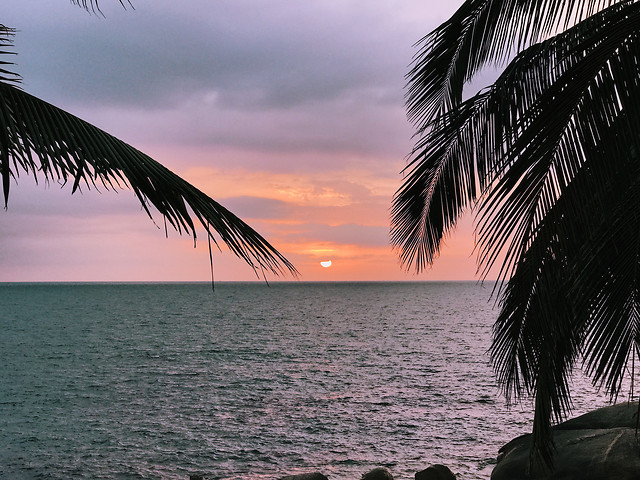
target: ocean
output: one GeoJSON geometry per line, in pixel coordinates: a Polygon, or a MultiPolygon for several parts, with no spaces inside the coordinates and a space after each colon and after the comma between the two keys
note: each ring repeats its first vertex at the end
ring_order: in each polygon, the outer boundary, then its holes
{"type": "MultiPolygon", "coordinates": [[[[277,479],[284,475],[320,471],[333,480],[359,479],[364,472],[381,465],[390,469],[396,479],[413,479],[416,472],[438,462],[448,466],[461,479],[488,479],[499,448],[517,435],[530,432],[533,408],[530,399],[508,406],[496,384],[488,355],[492,325],[498,313],[491,295],[493,284],[416,282],[326,283],[280,282],[272,283],[216,283],[214,293],[209,283],[143,284],[0,284],[0,479],[188,479],[193,473],[224,480],[277,479]]],[[[608,398],[579,376],[572,389],[575,415],[606,404],[608,398]]]]}

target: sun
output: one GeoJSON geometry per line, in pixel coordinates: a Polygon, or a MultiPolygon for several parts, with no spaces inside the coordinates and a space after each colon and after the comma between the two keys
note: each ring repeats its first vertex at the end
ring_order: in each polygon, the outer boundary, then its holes
{"type": "Polygon", "coordinates": [[[330,260],[326,260],[328,261],[321,261],[320,264],[322,267],[327,268],[331,266],[332,265],[332,261],[330,260]]]}

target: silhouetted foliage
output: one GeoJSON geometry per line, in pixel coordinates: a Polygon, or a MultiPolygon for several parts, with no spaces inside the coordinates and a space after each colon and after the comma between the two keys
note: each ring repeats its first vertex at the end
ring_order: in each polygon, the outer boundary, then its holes
{"type": "Polygon", "coordinates": [[[566,416],[571,404],[568,382],[576,362],[581,360],[595,384],[606,388],[615,398],[629,360],[639,352],[640,338],[640,147],[640,3],[633,1],[467,0],[453,16],[419,42],[419,52],[408,75],[407,110],[418,131],[404,181],[393,201],[391,239],[407,269],[421,270],[435,261],[442,242],[462,213],[473,208],[476,214],[478,269],[483,279],[494,266],[500,265],[498,291],[501,310],[495,325],[491,353],[498,379],[508,398],[535,395],[532,459],[551,465],[553,449],[550,425],[566,416]],[[463,88],[485,65],[505,64],[511,58],[494,84],[464,100],[463,88]]]}
{"type": "MultiPolygon", "coordinates": [[[[217,245],[215,234],[225,243],[232,252],[252,266],[258,275],[266,271],[278,274],[286,273],[298,274],[292,264],[252,228],[211,198],[145,154],[90,124],[19,89],[20,76],[13,72],[10,56],[15,54],[12,49],[15,30],[0,24],[0,55],[4,60],[0,61],[0,174],[2,178],[5,209],[7,205],[12,180],[16,180],[21,172],[63,183],[72,182],[73,193],[83,186],[90,188],[99,185],[108,189],[127,187],[132,189],[147,213],[151,216],[151,205],[163,216],[165,221],[179,232],[189,234],[196,238],[196,221],[202,225],[209,239],[217,245]]],[[[71,1],[89,11],[100,12],[97,1],[71,1]]],[[[131,3],[120,0],[123,7],[131,3]]]]}

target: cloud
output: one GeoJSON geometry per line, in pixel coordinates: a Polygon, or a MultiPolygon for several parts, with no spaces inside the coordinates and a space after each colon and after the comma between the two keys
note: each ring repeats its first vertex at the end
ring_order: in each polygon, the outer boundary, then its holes
{"type": "MultiPolygon", "coordinates": [[[[188,7],[174,2],[158,0],[152,5],[140,3],[133,12],[105,5],[105,18],[90,15],[63,3],[38,9],[24,9],[14,2],[4,16],[20,30],[17,45],[21,55],[21,71],[36,90],[67,101],[114,105],[135,105],[153,108],[178,102],[195,91],[210,92],[223,107],[235,110],[280,109],[299,105],[333,100],[352,90],[375,89],[388,94],[402,84],[402,75],[418,31],[417,22],[397,17],[390,2],[328,2],[324,1],[290,2],[285,0],[266,2],[190,2],[188,7]]],[[[396,101],[395,94],[385,98],[396,101]]]]}
{"type": "Polygon", "coordinates": [[[133,192],[127,189],[115,190],[107,190],[102,187],[89,189],[83,185],[72,195],[72,182],[65,185],[54,182],[44,182],[41,178],[37,185],[32,177],[24,174],[11,184],[7,213],[13,216],[38,216],[45,217],[49,216],[68,217],[92,217],[104,215],[140,214],[147,216],[133,192]]]}
{"type": "Polygon", "coordinates": [[[241,218],[264,219],[269,219],[280,218],[291,213],[287,203],[283,201],[274,199],[248,196],[241,196],[239,197],[234,197],[223,200],[225,207],[232,211],[241,218]]]}
{"type": "Polygon", "coordinates": [[[411,129],[406,121],[400,98],[395,106],[382,107],[372,102],[364,96],[338,100],[315,106],[283,111],[222,111],[215,105],[208,105],[204,97],[190,101],[171,109],[156,111],[152,110],[111,107],[96,109],[88,105],[75,107],[73,113],[116,136],[144,150],[143,145],[198,147],[218,150],[233,149],[260,153],[263,158],[265,154],[292,154],[309,157],[311,153],[336,155],[347,153],[354,155],[374,157],[387,157],[393,155],[399,158],[411,148],[411,129]]]}
{"type": "MultiPolygon", "coordinates": [[[[61,0],[36,7],[14,0],[3,6],[3,24],[16,27],[17,71],[24,76],[24,89],[87,120],[144,151],[179,174],[244,219],[295,261],[311,262],[310,250],[327,248],[338,249],[356,272],[359,257],[367,256],[369,265],[382,265],[374,258],[386,256],[377,278],[385,278],[397,262],[388,245],[389,210],[393,193],[398,187],[405,156],[412,148],[412,130],[404,114],[404,75],[415,51],[411,45],[454,10],[450,2],[403,0],[214,1],[133,0],[135,10],[123,10],[117,1],[100,2],[106,17],[93,16],[61,0]]],[[[148,219],[131,192],[71,195],[69,189],[35,187],[26,175],[14,186],[0,233],[1,254],[4,279],[21,278],[83,278],[84,262],[107,279],[127,278],[188,279],[196,263],[202,262],[204,280],[208,277],[208,257],[188,254],[183,266],[179,258],[192,250],[168,246],[161,231],[148,219]],[[174,255],[160,263],[173,266],[163,274],[154,259],[174,255]]]]}
{"type": "Polygon", "coordinates": [[[136,10],[125,11],[115,2],[103,2],[104,18],[91,15],[64,2],[55,2],[45,8],[27,9],[19,2],[11,2],[3,12],[5,23],[21,28],[16,38],[19,71],[25,77],[25,89],[72,112],[136,146],[158,144],[242,149],[257,152],[318,152],[400,156],[411,149],[411,127],[406,123],[403,105],[404,76],[413,51],[412,45],[426,30],[425,21],[440,8],[426,7],[422,1],[389,2],[327,1],[292,2],[281,0],[269,2],[193,1],[187,7],[176,2],[158,0],[152,4],[134,2],[136,10]]]}
{"type": "Polygon", "coordinates": [[[370,226],[352,223],[332,226],[324,224],[316,224],[310,223],[301,226],[295,236],[290,236],[289,240],[292,242],[304,242],[312,239],[316,242],[327,242],[333,244],[335,249],[339,249],[338,245],[356,245],[366,247],[389,247],[389,231],[388,227],[380,226],[370,226]]]}

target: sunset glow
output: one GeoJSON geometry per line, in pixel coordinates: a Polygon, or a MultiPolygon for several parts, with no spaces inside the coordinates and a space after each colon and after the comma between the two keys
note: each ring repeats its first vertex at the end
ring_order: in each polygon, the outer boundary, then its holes
{"type": "MultiPolygon", "coordinates": [[[[404,75],[414,53],[413,44],[456,7],[415,0],[398,9],[385,2],[345,2],[345,8],[332,8],[323,3],[310,3],[295,9],[252,2],[224,7],[202,1],[176,15],[175,2],[135,3],[136,11],[123,10],[117,2],[104,5],[105,18],[93,16],[62,1],[40,9],[27,8],[20,2],[10,2],[4,23],[18,28],[16,43],[25,90],[92,123],[152,156],[251,225],[295,265],[304,280],[428,280],[476,278],[471,221],[465,218],[432,269],[418,275],[403,268],[389,242],[390,206],[412,143],[413,128],[407,122],[404,107],[404,75]],[[181,34],[171,43],[163,36],[165,21],[181,34]],[[87,52],[115,52],[101,58],[98,71],[87,52]]],[[[99,280],[208,280],[211,276],[206,236],[200,231],[197,243],[170,230],[165,239],[163,218],[155,216],[151,222],[131,191],[86,191],[72,196],[70,186],[36,184],[25,174],[12,183],[8,211],[2,212],[0,281],[99,280]]],[[[216,280],[261,280],[263,275],[230,254],[222,243],[212,251],[216,280]]],[[[293,280],[267,273],[268,280],[293,280]]]]}

